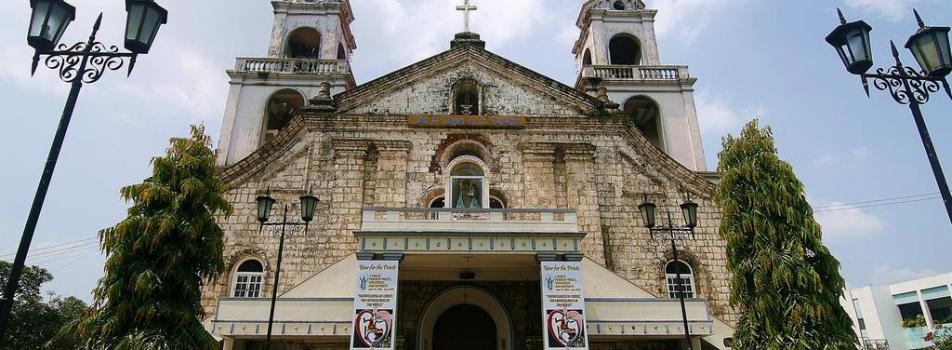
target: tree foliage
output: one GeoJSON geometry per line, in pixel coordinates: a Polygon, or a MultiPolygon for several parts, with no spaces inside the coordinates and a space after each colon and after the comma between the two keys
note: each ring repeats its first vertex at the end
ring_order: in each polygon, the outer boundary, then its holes
{"type": "Polygon", "coordinates": [[[121,198],[132,203],[127,217],[114,226],[100,231],[101,246],[107,257],[104,276],[94,291],[95,301],[92,310],[77,324],[65,331],[75,330],[84,337],[86,349],[217,349],[217,343],[202,327],[200,319],[203,315],[200,299],[202,284],[219,275],[224,268],[222,231],[214,219],[217,214],[231,214],[231,205],[223,198],[224,184],[216,175],[215,158],[210,139],[204,132],[204,126],[192,126],[190,138],[172,138],[165,156],[152,159],[152,176],[141,183],[121,188],[121,198]]]}
{"type": "MultiPolygon", "coordinates": [[[[86,310],[87,306],[83,301],[74,297],[62,298],[52,293],[48,294],[48,298],[45,302],[41,292],[41,286],[53,280],[52,275],[46,270],[38,266],[24,267],[19,289],[8,324],[11,328],[5,331],[3,337],[0,341],[0,350],[38,349],[67,350],[75,349],[79,339],[74,335],[62,337],[56,341],[50,342],[64,325],[77,319],[86,310]]],[[[5,281],[11,269],[12,264],[0,260],[0,286],[5,281]]]]}
{"type": "Polygon", "coordinates": [[[932,340],[934,342],[934,346],[929,349],[934,350],[952,350],[952,329],[949,329],[941,325],[937,325],[935,330],[933,334],[934,336],[932,340]]]}
{"type": "Polygon", "coordinates": [[[748,350],[821,350],[856,349],[857,342],[849,316],[841,307],[839,301],[843,294],[845,283],[839,272],[839,263],[823,244],[821,230],[806,199],[803,185],[797,178],[791,165],[779,158],[770,127],[760,128],[755,119],[742,130],[740,137],[727,136],[723,141],[724,150],[720,153],[719,170],[722,178],[715,195],[723,214],[720,233],[727,243],[728,267],[731,272],[731,303],[741,314],[734,338],[734,348],[748,350]]]}

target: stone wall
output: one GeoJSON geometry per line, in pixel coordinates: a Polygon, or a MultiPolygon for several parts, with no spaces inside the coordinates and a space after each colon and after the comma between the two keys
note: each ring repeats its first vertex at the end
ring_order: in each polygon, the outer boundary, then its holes
{"type": "MultiPolygon", "coordinates": [[[[505,197],[511,208],[572,208],[579,212],[579,229],[587,234],[582,249],[586,256],[656,296],[666,297],[663,268],[671,256],[669,241],[654,240],[643,226],[637,207],[646,195],[659,206],[660,215],[669,210],[678,224],[682,221],[678,205],[689,197],[700,205],[700,223],[694,240],[678,241],[681,256],[695,269],[699,296],[710,300],[714,315],[731,324],[737,319],[728,306],[728,272],[726,268],[725,242],[718,237],[720,215],[713,198],[714,185],[666,156],[620,117],[588,118],[530,117],[526,129],[465,130],[409,128],[405,116],[332,115],[315,114],[299,117],[273,141],[240,163],[222,170],[235,211],[231,217],[219,219],[225,233],[225,256],[232,272],[235,263],[246,257],[262,259],[267,271],[272,271],[276,262],[278,238],[266,229],[261,233],[255,218],[255,197],[269,189],[277,201],[273,217],[280,217],[285,203],[291,203],[290,218],[298,216],[297,198],[309,188],[322,200],[307,233],[297,232],[288,238],[279,292],[289,289],[357,250],[354,232],[361,226],[361,208],[372,206],[423,207],[429,194],[443,192],[448,174],[438,155],[460,141],[473,143],[485,153],[475,152],[491,167],[486,179],[490,188],[505,197]]],[[[232,275],[228,273],[209,284],[203,300],[207,312],[213,312],[215,298],[228,295],[232,275]]],[[[270,295],[272,275],[266,273],[265,297],[270,295]]]]}

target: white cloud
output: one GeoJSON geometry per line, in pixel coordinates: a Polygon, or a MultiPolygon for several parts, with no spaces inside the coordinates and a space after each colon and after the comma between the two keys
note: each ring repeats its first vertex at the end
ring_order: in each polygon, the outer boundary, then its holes
{"type": "Polygon", "coordinates": [[[695,102],[700,126],[703,135],[707,135],[722,136],[728,133],[739,131],[747,121],[764,115],[762,107],[751,107],[739,109],[722,99],[713,96],[705,92],[701,91],[695,95],[695,102]]]}
{"type": "Polygon", "coordinates": [[[931,269],[915,270],[905,267],[895,267],[889,264],[883,264],[873,269],[869,274],[868,278],[871,285],[882,285],[907,281],[934,275],[940,272],[931,269]]]}
{"type": "MultiPolygon", "coordinates": [[[[424,0],[413,2],[390,0],[352,1],[356,14],[362,18],[380,19],[379,26],[355,26],[355,35],[359,38],[361,47],[369,47],[376,52],[388,52],[385,57],[365,57],[361,55],[356,56],[356,60],[383,60],[400,62],[404,64],[430,56],[449,48],[449,42],[455,33],[463,31],[462,13],[456,10],[454,5],[444,0],[424,0]]],[[[472,14],[471,30],[480,34],[484,40],[495,46],[502,46],[516,40],[529,38],[537,27],[549,16],[548,8],[543,0],[481,0],[473,2],[479,9],[472,14]]]]}
{"type": "Polygon", "coordinates": [[[855,158],[860,159],[864,159],[868,157],[869,155],[869,147],[865,146],[855,147],[851,152],[851,153],[855,158]]]}
{"type": "Polygon", "coordinates": [[[730,8],[742,5],[747,0],[654,0],[647,3],[648,8],[658,9],[658,13],[655,24],[657,33],[660,37],[675,36],[683,40],[693,40],[701,31],[715,16],[726,13],[730,13],[730,8]]]}
{"type": "Polygon", "coordinates": [[[154,68],[143,67],[133,70],[134,80],[124,79],[117,85],[118,92],[134,96],[145,101],[157,104],[175,106],[196,115],[180,116],[191,119],[198,118],[216,120],[220,117],[227,91],[223,85],[225,80],[221,65],[205,55],[199,50],[172,42],[167,44],[164,50],[158,51],[144,64],[154,66],[154,68]]]}
{"type": "Polygon", "coordinates": [[[883,231],[886,226],[886,222],[881,218],[854,206],[845,204],[841,202],[831,202],[817,208],[816,219],[822,226],[824,235],[829,238],[834,238],[854,236],[865,236],[877,233],[883,231]]]}
{"type": "Polygon", "coordinates": [[[858,9],[871,14],[893,21],[898,21],[904,18],[911,16],[911,6],[919,0],[845,0],[845,5],[850,8],[858,9]]]}
{"type": "Polygon", "coordinates": [[[823,167],[831,165],[835,163],[837,158],[832,154],[828,153],[824,153],[812,159],[811,162],[814,166],[823,167]]]}
{"type": "Polygon", "coordinates": [[[0,82],[5,82],[14,84],[25,89],[40,91],[47,93],[64,93],[69,90],[69,85],[58,79],[56,73],[46,68],[42,59],[40,60],[35,77],[30,75],[30,67],[32,63],[33,50],[25,44],[19,45],[4,45],[0,50],[0,68],[0,82]]]}
{"type": "Polygon", "coordinates": [[[852,162],[861,161],[868,158],[870,152],[868,146],[860,146],[852,149],[847,152],[846,151],[840,152],[828,152],[822,153],[814,157],[810,160],[811,164],[818,167],[826,167],[840,164],[841,166],[845,162],[852,162]]]}

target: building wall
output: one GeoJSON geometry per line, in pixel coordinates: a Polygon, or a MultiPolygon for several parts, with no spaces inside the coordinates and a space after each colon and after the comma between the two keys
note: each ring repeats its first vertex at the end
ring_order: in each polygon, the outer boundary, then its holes
{"type": "MultiPolygon", "coordinates": [[[[307,234],[297,233],[288,237],[279,291],[285,291],[357,250],[354,231],[360,228],[362,208],[374,206],[421,207],[428,193],[444,188],[444,174],[437,153],[455,141],[464,140],[482,143],[488,150],[487,163],[491,164],[490,188],[505,194],[511,208],[573,208],[579,212],[579,229],[586,233],[582,248],[586,256],[655,295],[666,296],[663,267],[670,258],[670,249],[666,241],[652,240],[636,209],[647,192],[662,212],[668,210],[680,221],[677,205],[685,200],[680,190],[691,191],[691,198],[701,206],[697,240],[679,242],[680,255],[695,268],[700,296],[710,299],[714,315],[732,324],[737,320],[728,305],[728,272],[726,268],[725,243],[718,236],[720,214],[712,198],[714,187],[656,149],[622,118],[575,118],[531,117],[527,129],[509,130],[409,129],[406,116],[328,115],[308,115],[299,117],[273,141],[238,164],[222,170],[229,189],[228,198],[235,206],[233,216],[219,218],[225,233],[225,254],[229,269],[244,257],[259,257],[270,270],[275,264],[278,240],[276,234],[260,233],[255,217],[255,197],[269,189],[278,202],[273,215],[280,216],[283,203],[295,203],[308,187],[322,200],[307,234]],[[378,157],[367,157],[370,152],[377,152],[378,157]],[[558,157],[566,164],[555,164],[558,157]],[[372,189],[374,196],[364,195],[372,189]]],[[[207,311],[212,312],[215,298],[227,295],[232,276],[222,276],[209,285],[203,299],[207,311]]],[[[265,275],[264,295],[270,295],[270,274],[265,275]]],[[[291,216],[299,212],[292,206],[291,216]]]]}
{"type": "Polygon", "coordinates": [[[346,18],[349,4],[342,4],[332,1],[321,1],[309,4],[296,3],[288,1],[278,1],[274,3],[275,13],[271,39],[269,46],[269,57],[285,57],[285,48],[289,34],[299,28],[313,28],[321,32],[321,42],[319,59],[330,60],[337,59],[338,47],[340,43],[344,44],[348,59],[354,45],[345,28],[350,26],[350,22],[344,23],[341,18],[346,18]]]}
{"type": "Polygon", "coordinates": [[[870,286],[848,290],[842,304],[853,319],[855,333],[860,334],[857,317],[857,312],[851,299],[856,299],[859,307],[859,313],[864,317],[868,339],[887,339],[891,349],[909,349],[918,348],[927,344],[919,340],[917,336],[910,336],[910,330],[901,326],[903,319],[901,315],[894,296],[906,293],[918,293],[918,298],[929,325],[926,331],[934,330],[935,323],[930,316],[924,300],[921,295],[921,291],[939,287],[946,287],[952,293],[952,273],[947,273],[915,280],[897,283],[892,285],[870,286]]]}

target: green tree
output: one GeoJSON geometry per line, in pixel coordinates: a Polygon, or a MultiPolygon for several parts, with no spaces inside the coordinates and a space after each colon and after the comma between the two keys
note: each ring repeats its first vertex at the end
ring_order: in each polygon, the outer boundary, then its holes
{"type": "Polygon", "coordinates": [[[85,340],[84,347],[88,349],[217,349],[217,343],[203,328],[200,322],[203,312],[200,302],[202,284],[219,275],[224,268],[222,230],[214,219],[217,214],[230,214],[231,206],[224,197],[224,184],[216,175],[215,158],[210,139],[204,132],[204,126],[192,125],[190,138],[172,138],[165,156],[151,159],[152,176],[141,183],[121,188],[121,198],[132,203],[127,217],[114,226],[99,232],[103,250],[106,254],[105,274],[94,291],[95,301],[92,308],[76,326],[64,331],[77,331],[85,340]]]}
{"type": "MultiPolygon", "coordinates": [[[[46,270],[37,266],[28,267],[24,269],[19,292],[16,296],[9,324],[11,328],[5,332],[4,338],[0,340],[0,350],[40,349],[67,350],[75,349],[77,338],[73,336],[65,336],[59,342],[47,344],[64,325],[79,318],[80,314],[88,308],[84,302],[74,297],[62,298],[50,292],[48,301],[44,301],[41,291],[41,286],[53,280],[51,273],[46,270]]],[[[11,264],[0,260],[0,286],[5,280],[11,269],[11,264]]]]}
{"type": "Polygon", "coordinates": [[[952,350],[952,329],[947,329],[941,325],[937,325],[935,330],[933,334],[934,336],[932,340],[934,342],[934,346],[930,349],[935,350],[952,350]]]}
{"type": "Polygon", "coordinates": [[[724,140],[718,168],[722,178],[715,195],[723,214],[720,233],[727,243],[728,267],[731,272],[731,303],[741,314],[734,337],[734,348],[748,350],[821,350],[856,349],[857,340],[849,317],[839,304],[846,283],[839,273],[839,263],[823,244],[821,230],[806,199],[803,185],[797,178],[791,165],[779,158],[770,127],[760,128],[755,119],[745,127],[738,138],[729,135],[724,140]]]}

